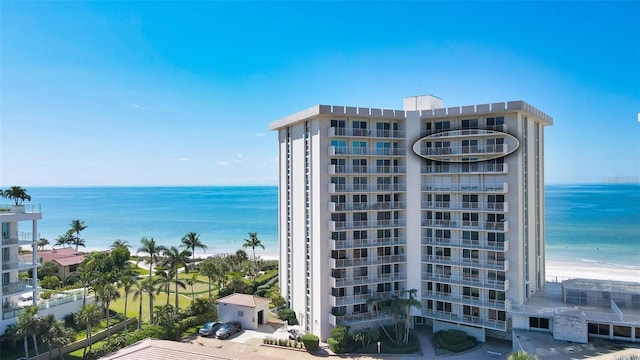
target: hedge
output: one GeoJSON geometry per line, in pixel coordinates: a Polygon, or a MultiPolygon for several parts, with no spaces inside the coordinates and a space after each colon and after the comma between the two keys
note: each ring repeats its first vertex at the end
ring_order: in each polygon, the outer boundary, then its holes
{"type": "Polygon", "coordinates": [[[302,336],[302,341],[305,347],[308,351],[315,351],[319,350],[319,337],[315,335],[311,334],[306,334],[302,336]]]}

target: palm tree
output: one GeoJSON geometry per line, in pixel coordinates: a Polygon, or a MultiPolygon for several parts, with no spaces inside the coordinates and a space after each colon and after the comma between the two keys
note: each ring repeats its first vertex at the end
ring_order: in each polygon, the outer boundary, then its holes
{"type": "Polygon", "coordinates": [[[216,276],[216,267],[212,259],[207,259],[201,263],[199,269],[201,274],[202,274],[208,278],[208,290],[209,298],[211,298],[211,286],[213,281],[216,276]]]}
{"type": "MultiPolygon", "coordinates": [[[[143,237],[141,240],[141,247],[136,252],[142,252],[148,254],[149,270],[149,282],[152,286],[153,284],[151,280],[153,274],[152,272],[153,264],[158,262],[159,257],[162,251],[166,249],[163,245],[157,245],[155,241],[152,237],[150,238],[143,237]]],[[[149,300],[150,309],[151,314],[153,310],[153,301],[151,296],[149,300]]],[[[152,313],[150,316],[152,317],[152,313]]]]}
{"type": "Polygon", "coordinates": [[[526,352],[522,350],[517,351],[517,352],[509,354],[509,355],[506,360],[536,360],[538,359],[536,355],[533,355],[526,352]]]}
{"type": "Polygon", "coordinates": [[[108,344],[110,344],[110,340],[111,330],[109,326],[110,314],[110,303],[114,300],[120,298],[120,294],[117,288],[112,284],[108,283],[100,286],[96,291],[96,297],[100,299],[101,302],[106,315],[106,323],[108,334],[108,344]]]}
{"type": "Polygon", "coordinates": [[[127,240],[123,240],[117,239],[112,243],[111,248],[111,249],[115,249],[120,247],[124,247],[129,248],[131,247],[128,242],[127,240]]]}
{"type": "Polygon", "coordinates": [[[168,271],[164,269],[157,269],[155,274],[156,276],[155,282],[159,285],[156,291],[156,295],[159,295],[163,290],[166,294],[166,305],[169,305],[170,299],[169,292],[170,294],[171,283],[173,279],[173,270],[168,271]]]}
{"type": "Polygon", "coordinates": [[[85,221],[77,220],[72,220],[71,225],[70,223],[71,228],[70,230],[74,233],[75,233],[74,245],[76,246],[76,253],[78,250],[78,246],[82,246],[85,247],[85,242],[84,240],[80,238],[80,235],[81,231],[85,230],[87,227],[84,222],[85,221]]]}
{"type": "Polygon", "coordinates": [[[73,234],[73,230],[69,229],[65,234],[61,235],[56,239],[56,244],[55,242],[54,247],[60,246],[65,247],[68,245],[73,244],[75,240],[75,236],[73,234]]]}
{"type": "Polygon", "coordinates": [[[195,297],[194,290],[194,285],[198,282],[196,273],[194,273],[191,278],[187,278],[184,282],[190,286],[191,286],[192,292],[192,301],[195,297]]]}
{"type": "Polygon", "coordinates": [[[71,330],[64,326],[64,323],[60,321],[54,321],[44,336],[44,341],[48,344],[49,348],[49,359],[52,360],[52,349],[56,348],[58,351],[60,359],[64,360],[63,347],[68,344],[71,340],[71,330]]]}
{"type": "Polygon", "coordinates": [[[89,350],[91,350],[92,343],[91,340],[92,333],[91,332],[93,325],[97,324],[101,317],[100,310],[95,303],[94,304],[86,305],[82,307],[77,315],[80,321],[86,325],[87,338],[83,352],[83,360],[86,356],[87,345],[89,346],[89,350]]]}
{"type": "Polygon", "coordinates": [[[191,249],[192,257],[193,255],[193,260],[195,260],[195,248],[200,248],[204,250],[202,251],[206,251],[207,247],[206,245],[201,242],[200,237],[201,236],[196,233],[192,232],[189,232],[183,237],[181,241],[183,246],[188,249],[191,249]]]}
{"type": "Polygon", "coordinates": [[[134,274],[128,269],[128,271],[124,271],[119,278],[118,283],[123,289],[125,297],[124,308],[124,313],[125,321],[124,332],[126,337],[127,331],[127,324],[126,320],[128,319],[127,310],[128,300],[128,296],[132,289],[132,288],[136,282],[136,278],[134,274]]]}
{"type": "Polygon", "coordinates": [[[170,248],[165,250],[164,253],[165,259],[164,263],[169,266],[170,270],[171,268],[175,274],[175,310],[177,314],[179,307],[179,298],[178,287],[186,288],[185,284],[179,280],[178,275],[178,270],[180,266],[183,266],[186,272],[188,273],[188,269],[187,264],[189,261],[189,257],[193,254],[187,249],[180,251],[177,247],[173,246],[170,248]]]}
{"type": "Polygon", "coordinates": [[[256,260],[255,249],[256,247],[260,247],[263,249],[265,249],[264,245],[260,241],[257,236],[257,232],[249,232],[249,239],[244,239],[245,243],[243,245],[244,248],[252,248],[254,261],[256,260]]]}
{"type": "Polygon", "coordinates": [[[37,245],[40,250],[44,250],[45,246],[48,245],[49,245],[49,240],[45,238],[40,238],[40,239],[37,244],[37,245]]]}
{"type": "Polygon", "coordinates": [[[149,280],[152,276],[152,268],[154,263],[157,263],[160,255],[167,248],[161,245],[157,245],[153,237],[149,238],[144,237],[141,239],[141,243],[142,247],[138,248],[137,253],[142,252],[148,254],[147,262],[149,263],[149,280]]]}
{"type": "Polygon", "coordinates": [[[2,196],[6,198],[14,200],[16,206],[22,204],[24,200],[31,201],[31,196],[27,194],[27,190],[19,186],[13,186],[8,189],[2,192],[2,196]]]}
{"type": "Polygon", "coordinates": [[[145,291],[144,288],[145,290],[144,282],[149,280],[143,280],[141,281],[137,281],[134,283],[135,289],[133,296],[133,300],[136,301],[139,297],[139,309],[138,320],[137,329],[139,330],[141,326],[142,320],[142,305],[143,295],[145,291]]]}
{"type": "Polygon", "coordinates": [[[22,313],[19,315],[17,323],[17,330],[16,334],[22,337],[24,342],[25,357],[29,358],[28,348],[27,343],[27,338],[31,334],[33,343],[36,353],[36,357],[39,357],[39,352],[36,337],[36,332],[39,326],[39,317],[37,313],[39,309],[38,306],[30,306],[24,308],[22,313]]]}
{"type": "Polygon", "coordinates": [[[142,322],[142,299],[145,293],[149,296],[150,312],[150,323],[153,319],[153,302],[155,298],[155,290],[156,281],[149,279],[145,279],[136,283],[136,288],[133,299],[135,300],[139,298],[139,315],[138,328],[139,330],[142,322]]]}

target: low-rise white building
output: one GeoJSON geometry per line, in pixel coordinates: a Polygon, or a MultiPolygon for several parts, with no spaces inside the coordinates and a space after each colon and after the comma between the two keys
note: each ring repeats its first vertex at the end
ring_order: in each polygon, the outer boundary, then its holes
{"type": "Polygon", "coordinates": [[[270,299],[252,295],[236,293],[217,300],[219,320],[223,322],[237,321],[242,324],[243,329],[254,330],[259,326],[268,322],[268,315],[270,299]]]}

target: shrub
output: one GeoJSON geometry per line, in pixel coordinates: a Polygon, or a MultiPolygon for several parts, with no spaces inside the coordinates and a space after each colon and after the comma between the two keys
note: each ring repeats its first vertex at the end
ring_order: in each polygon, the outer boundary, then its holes
{"type": "Polygon", "coordinates": [[[337,353],[342,353],[346,351],[347,347],[349,347],[351,342],[351,337],[349,334],[349,327],[345,325],[339,325],[331,330],[331,337],[337,342],[334,346],[335,350],[331,350],[337,353]]]}
{"type": "Polygon", "coordinates": [[[318,336],[311,334],[306,334],[302,336],[302,341],[304,345],[305,348],[309,351],[315,351],[319,350],[319,340],[318,336]]]}
{"type": "Polygon", "coordinates": [[[282,308],[278,310],[278,316],[281,320],[286,321],[287,321],[289,325],[297,325],[298,323],[295,313],[291,309],[287,308],[282,308]]]}
{"type": "Polygon", "coordinates": [[[434,334],[433,340],[436,348],[442,352],[456,353],[465,351],[477,346],[477,342],[475,338],[459,330],[455,330],[451,329],[446,331],[439,331],[434,334]]]}
{"type": "Polygon", "coordinates": [[[509,360],[538,360],[537,356],[528,353],[524,351],[520,350],[520,351],[513,353],[512,353],[506,358],[509,360]]]}
{"type": "Polygon", "coordinates": [[[330,350],[335,353],[339,353],[340,345],[338,341],[333,338],[329,337],[327,340],[327,343],[330,350]]]}

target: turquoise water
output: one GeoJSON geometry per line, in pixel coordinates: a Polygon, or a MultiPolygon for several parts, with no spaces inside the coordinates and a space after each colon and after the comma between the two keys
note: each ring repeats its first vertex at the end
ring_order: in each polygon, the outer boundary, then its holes
{"type": "MultiPolygon", "coordinates": [[[[134,249],[138,248],[141,236],[153,237],[157,243],[167,246],[177,246],[184,235],[189,232],[197,232],[208,247],[207,253],[227,253],[239,250],[250,232],[256,231],[266,250],[257,250],[257,254],[275,254],[277,250],[277,187],[90,187],[70,188],[52,188],[27,188],[33,202],[41,204],[43,219],[39,223],[39,234],[54,244],[57,237],[65,232],[73,219],[83,220],[88,227],[81,235],[89,249],[106,249],[117,239],[127,240],[134,249]]],[[[196,249],[196,253],[203,251],[196,249]]]]}
{"type": "MultiPolygon", "coordinates": [[[[274,256],[277,251],[277,187],[121,187],[71,188],[57,187],[53,188],[27,188],[34,202],[42,205],[43,219],[39,224],[40,235],[49,239],[52,245],[58,236],[66,231],[72,219],[82,219],[89,227],[81,234],[90,249],[106,249],[116,239],[128,240],[136,249],[142,236],[153,237],[162,245],[178,245],[183,235],[192,231],[201,234],[201,240],[210,247],[206,253],[233,252],[241,247],[249,231],[256,231],[266,250],[257,250],[258,254],[274,256]]],[[[594,262],[636,266],[640,264],[640,185],[611,184],[607,185],[550,185],[546,187],[546,250],[548,259],[594,262]]]]}
{"type": "Polygon", "coordinates": [[[619,265],[640,266],[640,184],[608,184],[606,185],[550,185],[545,187],[546,250],[547,259],[605,263],[619,265]]]}

